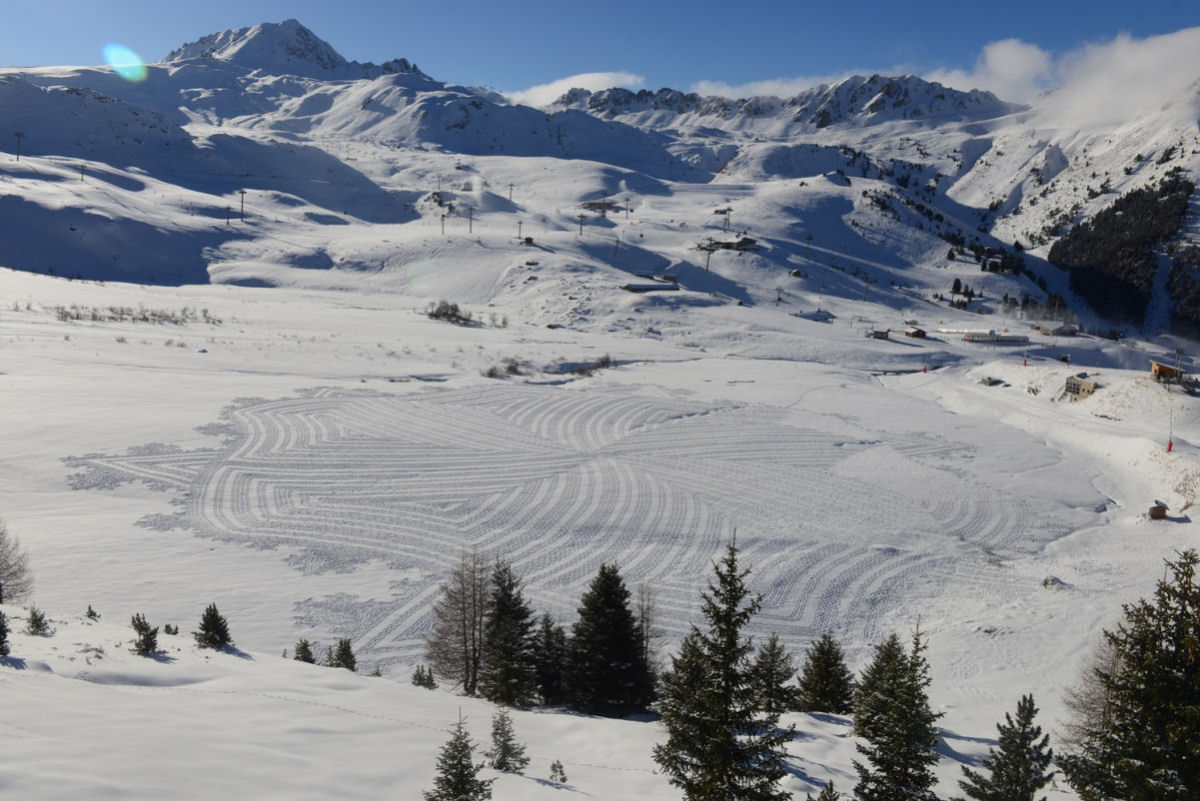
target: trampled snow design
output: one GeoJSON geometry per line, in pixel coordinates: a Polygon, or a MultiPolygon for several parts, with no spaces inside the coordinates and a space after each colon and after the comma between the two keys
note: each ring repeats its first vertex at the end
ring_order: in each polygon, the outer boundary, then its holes
{"type": "Polygon", "coordinates": [[[921,434],[873,432],[870,439],[849,439],[801,424],[758,406],[697,404],[612,391],[584,393],[551,387],[505,385],[404,395],[324,389],[281,400],[247,400],[227,410],[221,448],[195,452],[160,446],[135,448],[125,455],[73,458],[75,488],[109,488],[134,479],[177,494],[180,512],[148,516],[142,524],[264,547],[291,546],[290,564],[307,571],[347,571],[372,559],[421,577],[396,583],[391,600],[336,598],[303,604],[309,623],[332,626],[356,607],[352,634],[366,663],[407,665],[420,660],[438,586],[462,551],[471,548],[512,562],[536,606],[566,620],[601,563],[616,561],[632,585],[646,581],[658,591],[664,612],[660,625],[673,639],[684,634],[694,617],[695,584],[734,530],[767,600],[763,624],[796,641],[830,629],[855,640],[877,640],[896,592],[916,593],[924,581],[1004,594],[1013,582],[996,567],[1000,559],[1031,555],[1074,528],[1059,512],[1037,513],[1023,497],[982,486],[970,468],[976,449],[967,443],[921,434]]]}

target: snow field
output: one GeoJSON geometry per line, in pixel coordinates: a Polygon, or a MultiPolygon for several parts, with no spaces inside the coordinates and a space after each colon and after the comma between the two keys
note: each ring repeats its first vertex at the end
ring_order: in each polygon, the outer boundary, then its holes
{"type": "Polygon", "coordinates": [[[463,549],[474,548],[512,562],[535,605],[565,621],[601,563],[615,560],[632,586],[644,581],[657,589],[664,612],[659,624],[673,641],[693,622],[699,578],[734,528],[766,601],[763,622],[799,644],[828,629],[859,643],[879,640],[899,598],[949,592],[947,585],[1007,590],[1009,582],[990,562],[1034,553],[1072,528],[1053,513],[1037,515],[1015,495],[987,489],[933,464],[957,452],[969,467],[970,448],[941,438],[901,436],[853,441],[785,423],[769,410],[738,405],[713,406],[649,398],[616,389],[588,392],[494,382],[466,389],[431,389],[411,394],[317,389],[294,399],[243,401],[225,412],[220,445],[196,453],[162,446],[133,448],[128,454],[70,458],[75,489],[110,489],[130,480],[171,491],[182,504],[176,512],[145,516],[141,525],[263,547],[290,546],[290,561],[308,571],[347,571],[373,558],[421,577],[393,587],[391,597],[354,600],[340,595],[303,602],[307,624],[353,637],[365,664],[387,666],[402,674],[420,660],[437,586],[463,549]]]}

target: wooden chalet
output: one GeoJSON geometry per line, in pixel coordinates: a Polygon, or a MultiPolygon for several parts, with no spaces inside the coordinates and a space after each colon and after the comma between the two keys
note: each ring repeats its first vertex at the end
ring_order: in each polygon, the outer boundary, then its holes
{"type": "Polygon", "coordinates": [[[1177,383],[1182,381],[1185,375],[1183,371],[1178,368],[1163,364],[1154,360],[1149,360],[1151,367],[1151,375],[1157,381],[1168,383],[1177,383]]]}

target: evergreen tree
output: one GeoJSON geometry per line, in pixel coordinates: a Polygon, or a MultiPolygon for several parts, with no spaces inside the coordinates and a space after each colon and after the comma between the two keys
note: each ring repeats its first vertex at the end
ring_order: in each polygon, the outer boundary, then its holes
{"type": "Polygon", "coordinates": [[[423,793],[424,801],[483,801],[491,798],[491,781],[478,778],[478,773],[485,765],[474,763],[474,746],[460,718],[452,732],[452,736],[443,747],[438,758],[434,789],[423,793]]]}
{"type": "Polygon", "coordinates": [[[799,710],[807,712],[821,712],[844,715],[849,714],[853,707],[854,683],[853,675],[846,665],[841,647],[830,633],[825,633],[811,645],[807,653],[799,680],[799,710]]]}
{"type": "Polygon", "coordinates": [[[939,757],[934,750],[938,737],[935,724],[939,716],[929,706],[927,691],[930,682],[928,665],[924,656],[925,646],[918,630],[914,635],[911,653],[907,652],[895,634],[878,647],[875,657],[862,676],[854,700],[854,732],[867,741],[856,745],[858,752],[866,757],[868,764],[853,762],[860,779],[854,791],[859,801],[937,801],[932,789],[936,782],[932,769],[939,757]]]}
{"type": "Polygon", "coordinates": [[[419,664],[414,670],[411,677],[411,683],[416,686],[431,690],[437,688],[437,683],[431,670],[423,664],[419,664]]]}
{"type": "Polygon", "coordinates": [[[352,650],[350,638],[341,638],[338,642],[336,649],[331,651],[332,658],[328,661],[329,667],[343,668],[355,672],[356,670],[356,658],[352,650]]]}
{"type": "Polygon", "coordinates": [[[671,669],[663,678],[659,710],[668,734],[668,742],[654,746],[653,756],[672,784],[681,789],[687,801],[780,801],[791,796],[777,785],[786,773],[783,750],[794,731],[777,727],[778,716],[761,710],[751,673],[752,643],[742,632],[761,605],[761,596],[751,596],[743,581],[749,573],[738,568],[736,546],[731,543],[723,560],[715,566],[715,578],[702,595],[706,630],[693,626],[674,658],[671,669]]]}
{"type": "Polygon", "coordinates": [[[795,710],[798,705],[798,694],[796,688],[787,684],[797,673],[792,656],[780,643],[777,634],[773,632],[758,652],[752,668],[752,679],[760,696],[760,708],[765,712],[776,715],[795,710]]]}
{"type": "Polygon", "coordinates": [[[1059,764],[1072,787],[1086,801],[1117,797],[1126,801],[1182,801],[1200,796],[1200,586],[1195,578],[1200,555],[1189,549],[1167,564],[1170,577],[1159,581],[1151,603],[1144,599],[1124,607],[1124,618],[1114,631],[1103,633],[1117,657],[1112,663],[1093,668],[1105,702],[1103,713],[1081,721],[1076,728],[1076,743],[1059,764]]]}
{"type": "Polygon", "coordinates": [[[158,628],[150,626],[143,614],[137,613],[131,618],[131,625],[136,635],[134,643],[136,654],[146,656],[152,655],[158,652],[157,640],[158,628]]]}
{"type": "Polygon", "coordinates": [[[525,746],[517,742],[510,717],[506,709],[500,709],[493,715],[491,736],[492,748],[484,754],[491,767],[501,772],[521,774],[530,761],[525,752],[525,746]]]}
{"type": "Polygon", "coordinates": [[[533,702],[536,692],[536,658],[533,627],[533,613],[524,599],[520,582],[507,562],[498,561],[492,571],[490,596],[484,620],[482,657],[479,674],[479,690],[481,695],[494,703],[512,706],[527,706],[533,702]]]}
{"type": "MultiPolygon", "coordinates": [[[[834,784],[831,779],[822,789],[821,793],[816,797],[815,801],[839,801],[841,797],[834,788],[834,784]]],[[[810,793],[807,797],[807,801],[814,801],[813,797],[810,793]]]]}
{"type": "Polygon", "coordinates": [[[312,649],[312,644],[306,639],[302,638],[296,644],[293,659],[310,664],[315,664],[315,658],[312,649]]]}
{"type": "Polygon", "coordinates": [[[441,589],[441,596],[433,605],[434,619],[433,628],[426,642],[426,659],[432,670],[439,676],[460,686],[464,694],[474,695],[478,688],[479,671],[484,637],[483,631],[488,595],[488,569],[481,555],[474,551],[464,552],[441,589]]]}
{"type": "Polygon", "coordinates": [[[3,612],[0,612],[0,657],[7,657],[11,651],[8,637],[10,632],[9,622],[3,612]]]}
{"type": "Polygon", "coordinates": [[[568,648],[566,633],[562,626],[555,624],[550,614],[546,613],[542,616],[535,638],[535,673],[539,697],[543,704],[553,706],[563,704],[567,697],[566,672],[567,668],[568,648]]]}
{"type": "Polygon", "coordinates": [[[202,648],[222,649],[233,645],[226,620],[219,612],[215,603],[210,603],[203,614],[200,624],[199,630],[193,633],[197,645],[202,648]]]}
{"type": "Polygon", "coordinates": [[[35,636],[45,635],[51,633],[49,623],[44,612],[36,607],[32,605],[29,609],[25,630],[27,634],[35,636]]]}
{"type": "Polygon", "coordinates": [[[567,777],[561,761],[556,759],[550,764],[550,780],[563,784],[567,783],[567,777]]]}
{"type": "Polygon", "coordinates": [[[630,595],[615,564],[603,564],[582,598],[577,621],[573,628],[569,651],[568,682],[572,706],[587,713],[614,716],[623,716],[646,709],[652,700],[653,678],[646,660],[642,633],[630,605],[630,595]]]}
{"type": "Polygon", "coordinates": [[[1049,735],[1042,736],[1042,729],[1032,723],[1037,711],[1032,695],[1025,695],[1019,700],[1016,723],[1006,712],[1004,724],[996,724],[999,734],[998,749],[990,749],[981,766],[990,773],[986,776],[963,766],[964,779],[959,781],[959,786],[969,798],[978,801],[1035,801],[1035,794],[1052,779],[1054,771],[1046,771],[1053,759],[1053,752],[1048,747],[1049,735]]]}

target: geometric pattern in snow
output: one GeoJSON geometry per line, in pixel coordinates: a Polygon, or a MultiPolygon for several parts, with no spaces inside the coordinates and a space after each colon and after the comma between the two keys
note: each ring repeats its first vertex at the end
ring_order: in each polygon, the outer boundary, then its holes
{"type": "Polygon", "coordinates": [[[241,399],[222,413],[223,421],[200,429],[221,439],[221,446],[197,452],[150,444],[116,456],[70,457],[72,487],[91,490],[136,480],[174,493],[175,512],[148,517],[141,524],[267,548],[287,546],[290,564],[303,571],[350,571],[367,560],[382,560],[406,572],[389,599],[360,599],[352,592],[297,603],[297,621],[350,636],[368,664],[418,661],[440,583],[463,549],[472,548],[511,561],[533,607],[570,624],[581,594],[603,562],[617,562],[631,590],[645,580],[655,591],[659,625],[673,641],[697,618],[698,594],[734,529],[755,590],[765,597],[755,628],[779,633],[795,651],[824,630],[861,643],[879,640],[881,617],[900,595],[919,596],[947,583],[981,589],[1006,582],[987,555],[1036,550],[1068,529],[1051,514],[1035,514],[1024,500],[985,486],[943,465],[968,447],[925,434],[872,434],[859,442],[788,423],[779,409],[650,397],[629,389],[578,390],[497,382],[480,387],[401,394],[318,389],[280,400],[241,399]]]}

